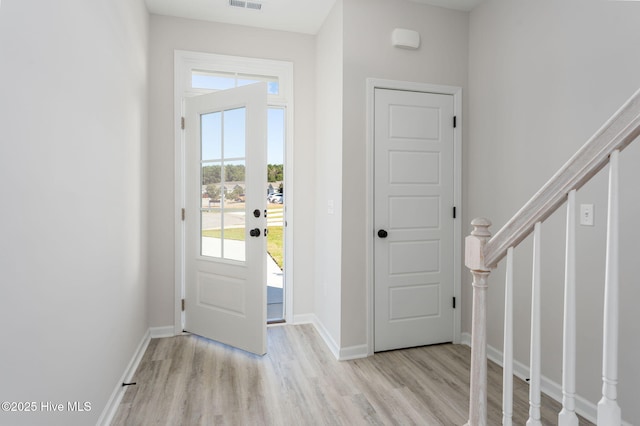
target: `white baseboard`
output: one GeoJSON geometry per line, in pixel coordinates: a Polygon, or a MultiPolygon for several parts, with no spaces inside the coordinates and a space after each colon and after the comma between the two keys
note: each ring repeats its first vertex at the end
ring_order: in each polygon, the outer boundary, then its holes
{"type": "Polygon", "coordinates": [[[144,335],[126,369],[124,373],[118,382],[97,422],[97,426],[108,426],[113,419],[124,395],[125,389],[126,388],[121,385],[130,381],[138,367],[141,360],[146,350],[151,338],[151,328],[144,335]]]}
{"type": "MultiPolygon", "coordinates": [[[[343,361],[367,357],[368,355],[368,346],[365,344],[341,348],[334,340],[322,322],[314,314],[310,314],[304,323],[311,323],[320,335],[331,352],[338,361],[343,361]]],[[[297,324],[302,324],[303,322],[297,322],[297,324]]]]}
{"type": "Polygon", "coordinates": [[[339,360],[342,361],[357,359],[364,358],[368,356],[368,345],[362,344],[363,345],[358,345],[342,348],[340,350],[339,360]]]}
{"type": "MultiPolygon", "coordinates": [[[[575,400],[575,409],[577,413],[594,424],[597,422],[597,405],[589,401],[580,395],[576,395],[575,400]]],[[[541,391],[558,402],[562,404],[562,386],[545,376],[541,376],[541,391]]],[[[513,365],[514,375],[519,378],[526,381],[529,377],[529,367],[515,359],[513,365]]],[[[503,352],[487,344],[487,358],[502,367],[503,365],[503,352]]],[[[462,333],[461,338],[461,343],[471,347],[471,337],[470,333],[462,333]]],[[[623,426],[631,426],[631,424],[623,421],[623,426]]]]}
{"type": "Polygon", "coordinates": [[[466,332],[464,332],[462,333],[461,334],[460,340],[460,344],[467,345],[465,346],[471,347],[471,334],[466,332]]]}
{"type": "Polygon", "coordinates": [[[175,326],[165,326],[161,327],[153,327],[149,328],[150,336],[152,338],[158,338],[171,337],[175,336],[174,327],[175,326]]]}
{"type": "Polygon", "coordinates": [[[311,323],[322,338],[329,349],[337,360],[341,359],[340,358],[340,349],[337,343],[333,339],[331,335],[326,328],[322,322],[313,313],[311,323]]]}
{"type": "Polygon", "coordinates": [[[313,324],[314,322],[315,315],[313,314],[302,314],[300,315],[294,315],[293,320],[292,325],[307,324],[313,324]]]}

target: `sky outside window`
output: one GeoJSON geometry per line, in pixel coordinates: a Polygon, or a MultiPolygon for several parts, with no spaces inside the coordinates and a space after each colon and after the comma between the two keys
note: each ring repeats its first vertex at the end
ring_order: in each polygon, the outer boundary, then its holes
{"type": "Polygon", "coordinates": [[[279,95],[279,83],[277,77],[217,72],[192,71],[192,78],[191,84],[192,88],[214,90],[224,90],[256,83],[261,82],[266,82],[268,87],[268,95],[279,95]]]}

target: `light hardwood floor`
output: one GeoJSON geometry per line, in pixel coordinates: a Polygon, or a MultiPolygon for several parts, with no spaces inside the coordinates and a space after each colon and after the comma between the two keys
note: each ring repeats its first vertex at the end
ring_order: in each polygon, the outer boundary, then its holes
{"type": "MultiPolygon", "coordinates": [[[[336,361],[312,325],[288,326],[268,327],[268,354],[261,358],[193,335],[151,340],[133,380],[138,385],[128,387],[112,425],[406,425],[462,425],[467,421],[470,352],[467,346],[447,344],[378,353],[372,357],[350,361],[336,361]]],[[[489,362],[489,425],[501,424],[501,368],[489,362]]],[[[515,378],[514,424],[525,424],[528,412],[528,384],[515,378]]],[[[554,401],[543,395],[543,424],[555,424],[560,406],[554,401]]],[[[591,424],[581,419],[581,425],[591,424]]]]}

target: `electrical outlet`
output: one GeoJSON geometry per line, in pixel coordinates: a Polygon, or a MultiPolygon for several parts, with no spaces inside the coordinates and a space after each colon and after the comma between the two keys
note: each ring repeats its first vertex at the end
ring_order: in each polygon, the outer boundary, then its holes
{"type": "Polygon", "coordinates": [[[587,226],[594,226],[594,204],[580,204],[580,225],[587,226]]]}

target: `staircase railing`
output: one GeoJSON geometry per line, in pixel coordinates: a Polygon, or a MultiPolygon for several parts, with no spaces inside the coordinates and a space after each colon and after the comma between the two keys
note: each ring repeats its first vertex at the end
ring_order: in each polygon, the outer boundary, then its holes
{"type": "Polygon", "coordinates": [[[527,425],[540,425],[541,374],[540,369],[540,251],[541,223],[567,201],[567,210],[563,355],[563,407],[558,417],[558,425],[579,425],[575,409],[576,322],[575,314],[575,192],[609,163],[609,177],[603,349],[603,384],[602,397],[597,408],[597,425],[621,425],[621,412],[617,402],[618,318],[618,157],[620,152],[640,135],[640,89],[607,121],[553,177],[492,237],[488,229],[492,223],[486,218],[477,218],[472,221],[473,230],[465,242],[465,265],[471,270],[473,294],[469,426],[483,426],[487,424],[487,351],[486,299],[490,272],[506,255],[505,320],[503,359],[503,425],[512,425],[513,335],[512,301],[513,277],[513,249],[529,235],[534,232],[531,332],[529,418],[527,425]]]}

